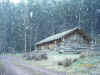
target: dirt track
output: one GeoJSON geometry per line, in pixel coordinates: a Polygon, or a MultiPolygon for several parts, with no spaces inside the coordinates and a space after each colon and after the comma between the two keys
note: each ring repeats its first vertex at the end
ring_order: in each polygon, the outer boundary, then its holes
{"type": "Polygon", "coordinates": [[[1,63],[2,61],[2,65],[0,67],[0,75],[66,75],[66,73],[63,73],[49,70],[37,67],[34,67],[30,65],[23,63],[21,60],[16,57],[7,56],[4,56],[0,57],[0,59],[1,63]],[[13,61],[17,63],[18,64],[14,64],[13,61]]]}

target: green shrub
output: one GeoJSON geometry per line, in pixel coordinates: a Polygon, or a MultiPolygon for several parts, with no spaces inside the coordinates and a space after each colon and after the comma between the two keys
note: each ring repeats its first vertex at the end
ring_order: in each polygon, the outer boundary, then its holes
{"type": "Polygon", "coordinates": [[[67,57],[63,63],[64,67],[67,67],[71,65],[72,63],[72,59],[68,58],[67,57]]]}
{"type": "Polygon", "coordinates": [[[68,58],[64,59],[66,60],[60,61],[57,63],[59,66],[69,67],[67,66],[73,65],[71,64],[75,62],[79,59],[75,58],[75,59],[68,58]]]}
{"type": "Polygon", "coordinates": [[[63,62],[60,61],[56,64],[60,65],[63,65],[63,62]]]}
{"type": "Polygon", "coordinates": [[[74,58],[76,59],[73,59],[73,62],[75,62],[79,59],[74,58]]]}
{"type": "Polygon", "coordinates": [[[79,51],[77,52],[76,53],[76,54],[80,54],[82,52],[79,51]]]}
{"type": "Polygon", "coordinates": [[[86,56],[82,54],[81,56],[80,54],[80,58],[85,58],[86,56]]]}
{"type": "Polygon", "coordinates": [[[40,55],[41,57],[41,59],[43,59],[47,60],[48,59],[47,54],[46,55],[45,53],[40,55]]]}

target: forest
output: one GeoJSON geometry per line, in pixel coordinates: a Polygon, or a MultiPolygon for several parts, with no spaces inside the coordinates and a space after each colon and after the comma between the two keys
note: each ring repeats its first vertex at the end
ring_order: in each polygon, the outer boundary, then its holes
{"type": "Polygon", "coordinates": [[[27,45],[26,47],[28,52],[31,48],[31,50],[34,50],[34,45],[36,42],[41,40],[49,36],[57,33],[62,32],[71,28],[78,26],[82,27],[83,29],[93,37],[95,37],[100,36],[100,24],[99,26],[100,22],[100,0],[21,0],[20,3],[14,3],[10,1],[12,0],[0,0],[0,48],[1,52],[3,51],[7,52],[12,48],[16,50],[17,52],[22,51],[24,50],[25,46],[25,41],[27,45]]]}

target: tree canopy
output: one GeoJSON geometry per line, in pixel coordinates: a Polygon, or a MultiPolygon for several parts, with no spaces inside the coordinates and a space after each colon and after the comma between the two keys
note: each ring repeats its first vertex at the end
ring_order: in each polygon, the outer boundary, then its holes
{"type": "Polygon", "coordinates": [[[93,29],[95,35],[99,34],[100,32],[99,28],[100,28],[99,22],[100,18],[100,0],[27,0],[27,4],[26,5],[25,0],[21,0],[21,2],[17,4],[11,3],[10,0],[3,2],[2,0],[0,3],[0,45],[1,45],[0,47],[2,47],[1,50],[7,50],[8,47],[12,47],[16,49],[18,51],[20,51],[24,49],[25,37],[25,31],[27,34],[27,50],[29,50],[30,44],[30,34],[32,38],[31,43],[32,46],[30,47],[34,48],[34,43],[51,35],[55,34],[59,32],[61,32],[79,25],[89,33],[91,33],[93,29]]]}

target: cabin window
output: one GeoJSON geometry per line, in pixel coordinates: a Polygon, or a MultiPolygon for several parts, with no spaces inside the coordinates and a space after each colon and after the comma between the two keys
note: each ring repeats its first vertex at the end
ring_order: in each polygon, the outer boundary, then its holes
{"type": "Polygon", "coordinates": [[[54,48],[54,44],[49,44],[49,49],[53,49],[54,48]]]}

